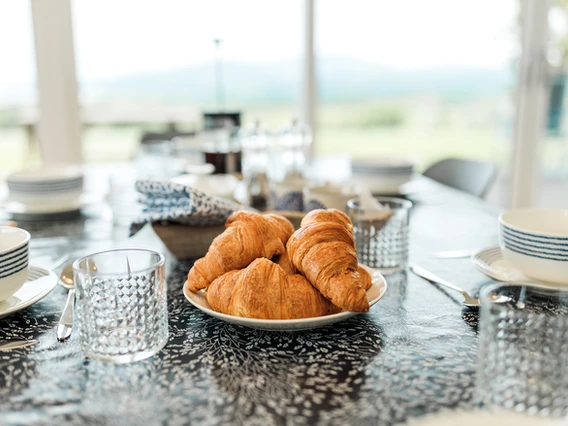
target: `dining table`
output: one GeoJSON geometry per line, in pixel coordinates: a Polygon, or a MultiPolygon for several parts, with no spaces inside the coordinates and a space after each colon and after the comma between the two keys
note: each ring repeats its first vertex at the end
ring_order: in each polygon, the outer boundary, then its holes
{"type": "MultiPolygon", "coordinates": [[[[384,297],[367,312],[334,324],[303,331],[267,331],[235,325],[213,317],[192,306],[181,291],[194,259],[175,259],[149,224],[130,238],[127,224],[115,222],[105,197],[96,198],[76,216],[45,221],[16,220],[18,226],[31,232],[30,263],[47,267],[63,255],[68,255],[68,262],[93,252],[118,247],[146,247],[163,253],[166,257],[169,338],[165,347],[150,359],[124,364],[107,363],[83,357],[80,344],[80,330],[75,329],[68,341],[58,342],[55,331],[67,297],[67,290],[58,285],[47,297],[25,309],[0,319],[0,342],[22,339],[38,339],[37,345],[0,353],[0,425],[241,425],[398,425],[439,411],[473,409],[476,405],[476,379],[478,348],[478,310],[462,306],[462,297],[404,270],[385,277],[389,286],[384,297]]],[[[411,200],[409,260],[476,295],[491,280],[474,268],[469,258],[436,258],[431,253],[447,250],[480,249],[497,244],[499,208],[483,200],[417,175],[401,197],[411,200]]],[[[100,169],[91,168],[87,175],[93,183],[109,179],[100,169]]]]}

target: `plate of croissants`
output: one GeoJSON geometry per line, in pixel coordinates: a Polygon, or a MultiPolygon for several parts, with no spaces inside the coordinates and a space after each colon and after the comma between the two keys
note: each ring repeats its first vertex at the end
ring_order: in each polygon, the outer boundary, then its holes
{"type": "Polygon", "coordinates": [[[227,322],[258,329],[286,331],[310,329],[338,322],[367,311],[384,296],[388,285],[381,274],[358,263],[352,224],[348,216],[336,209],[317,209],[305,214],[297,231],[286,217],[273,213],[264,214],[248,211],[235,211],[226,221],[224,231],[213,240],[205,256],[197,260],[189,271],[183,290],[188,301],[203,312],[227,322]]]}

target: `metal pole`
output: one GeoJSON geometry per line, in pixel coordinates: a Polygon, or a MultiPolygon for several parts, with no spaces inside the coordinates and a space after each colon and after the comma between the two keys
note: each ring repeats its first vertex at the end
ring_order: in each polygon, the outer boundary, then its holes
{"type": "Polygon", "coordinates": [[[215,51],[216,63],[215,71],[216,77],[216,89],[217,105],[220,111],[224,111],[224,89],[223,80],[222,63],[220,46],[222,39],[215,39],[214,42],[216,47],[215,51]]]}
{"type": "Polygon", "coordinates": [[[546,53],[548,38],[548,13],[550,5],[549,0],[520,0],[521,14],[522,53],[520,61],[517,91],[512,169],[511,207],[515,208],[532,207],[536,201],[540,170],[540,148],[544,133],[548,101],[548,63],[546,59],[546,53]]]}

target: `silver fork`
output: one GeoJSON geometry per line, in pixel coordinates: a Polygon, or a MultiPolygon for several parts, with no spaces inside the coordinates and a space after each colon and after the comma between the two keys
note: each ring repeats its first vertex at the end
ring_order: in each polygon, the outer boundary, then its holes
{"type": "Polygon", "coordinates": [[[34,339],[30,339],[32,340],[16,340],[3,343],[0,343],[0,352],[3,351],[10,351],[10,350],[33,346],[39,343],[39,341],[34,339]]]}

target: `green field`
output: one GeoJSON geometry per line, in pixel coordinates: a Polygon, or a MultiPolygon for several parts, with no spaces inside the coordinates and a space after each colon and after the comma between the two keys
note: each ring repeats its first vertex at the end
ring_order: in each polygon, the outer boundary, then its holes
{"type": "MultiPolygon", "coordinates": [[[[324,105],[320,108],[315,143],[315,154],[348,154],[354,157],[367,157],[389,155],[410,155],[416,159],[420,169],[441,158],[452,156],[464,157],[492,161],[505,168],[510,159],[512,143],[510,109],[503,99],[489,99],[469,103],[413,98],[405,99],[384,100],[370,103],[324,105]]],[[[83,133],[83,155],[87,162],[125,161],[132,158],[141,135],[146,130],[159,130],[159,126],[150,127],[130,126],[100,126],[86,128],[83,133]]],[[[0,173],[5,173],[27,164],[40,162],[41,158],[36,142],[29,145],[23,128],[15,126],[0,127],[0,173]]],[[[294,106],[252,108],[244,113],[244,124],[250,124],[257,118],[274,130],[285,125],[299,112],[294,106]]],[[[561,170],[566,141],[550,137],[542,143],[543,165],[546,170],[561,170]]]]}

